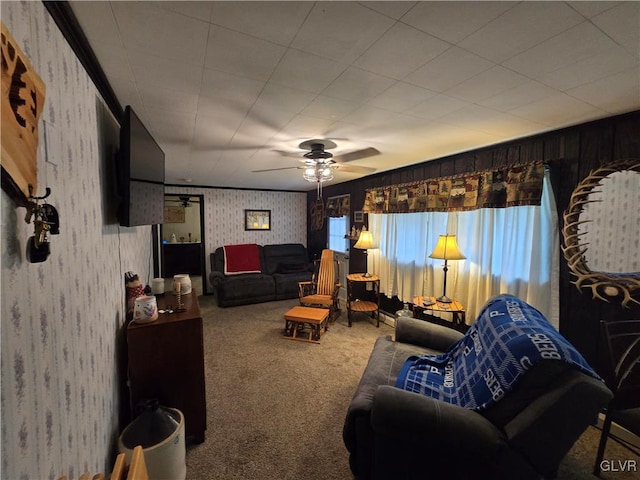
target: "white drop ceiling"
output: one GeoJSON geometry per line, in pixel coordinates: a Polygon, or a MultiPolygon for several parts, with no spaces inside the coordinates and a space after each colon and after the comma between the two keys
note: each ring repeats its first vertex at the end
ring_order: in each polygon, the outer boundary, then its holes
{"type": "MultiPolygon", "coordinates": [[[[297,145],[312,138],[331,139],[338,145],[331,151],[335,156],[372,147],[381,154],[348,162],[348,166],[368,167],[380,172],[555,129],[640,109],[640,1],[608,2],[414,2],[392,1],[355,2],[135,1],[74,1],[70,4],[121,105],[131,105],[166,153],[166,183],[310,191],[316,186],[305,181],[297,167],[304,152],[297,145]],[[284,170],[254,173],[256,169],[289,168],[284,170]]],[[[338,168],[332,183],[348,181],[363,175],[338,168]]]]}

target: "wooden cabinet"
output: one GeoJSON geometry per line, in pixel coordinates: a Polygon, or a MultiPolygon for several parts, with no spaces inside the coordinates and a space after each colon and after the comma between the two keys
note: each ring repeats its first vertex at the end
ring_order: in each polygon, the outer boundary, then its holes
{"type": "Polygon", "coordinates": [[[167,243],[162,245],[163,257],[163,277],[166,278],[172,277],[177,274],[201,275],[202,265],[202,243],[167,243]]]}
{"type": "MultiPolygon", "coordinates": [[[[161,405],[177,408],[185,415],[186,438],[197,443],[203,442],[206,428],[206,405],[203,336],[203,325],[196,292],[192,290],[191,294],[183,296],[186,311],[170,314],[160,314],[158,320],[145,324],[130,323],[127,330],[130,393],[134,412],[138,402],[145,399],[157,398],[161,405]]],[[[175,305],[175,297],[171,292],[157,298],[159,309],[164,309],[168,304],[175,305]]]]}

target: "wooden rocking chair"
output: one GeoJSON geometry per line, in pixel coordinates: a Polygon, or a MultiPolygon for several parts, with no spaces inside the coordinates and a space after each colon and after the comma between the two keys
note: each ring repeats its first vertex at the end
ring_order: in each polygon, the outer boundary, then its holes
{"type": "Polygon", "coordinates": [[[315,261],[315,270],[311,281],[299,282],[299,300],[301,306],[314,307],[329,309],[329,320],[335,320],[340,313],[338,295],[341,285],[339,282],[340,275],[339,270],[339,263],[335,258],[334,252],[329,249],[323,249],[320,260],[315,261]]]}

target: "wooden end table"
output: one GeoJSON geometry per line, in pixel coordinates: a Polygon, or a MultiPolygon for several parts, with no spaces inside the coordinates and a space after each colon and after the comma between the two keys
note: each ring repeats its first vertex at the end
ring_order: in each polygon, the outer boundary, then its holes
{"type": "Polygon", "coordinates": [[[323,325],[325,333],[328,330],[327,321],[329,313],[329,309],[299,306],[295,306],[284,314],[285,320],[285,338],[289,339],[309,342],[314,343],[320,343],[321,331],[323,325]],[[307,323],[310,327],[309,335],[307,339],[297,337],[298,327],[302,327],[307,323]]]}
{"type": "Polygon", "coordinates": [[[377,320],[376,326],[379,327],[380,320],[379,307],[379,301],[380,281],[377,275],[364,276],[366,274],[358,273],[346,275],[347,283],[347,302],[348,326],[352,327],[352,312],[368,313],[377,320]],[[365,283],[370,281],[373,285],[373,289],[375,297],[375,302],[357,299],[352,286],[356,283],[365,283]]]}
{"type": "Polygon", "coordinates": [[[432,296],[418,296],[413,298],[414,316],[416,316],[418,310],[436,312],[446,312],[452,314],[452,321],[454,328],[461,331],[466,328],[466,315],[464,307],[461,303],[455,300],[449,303],[437,301],[437,298],[432,296]]]}

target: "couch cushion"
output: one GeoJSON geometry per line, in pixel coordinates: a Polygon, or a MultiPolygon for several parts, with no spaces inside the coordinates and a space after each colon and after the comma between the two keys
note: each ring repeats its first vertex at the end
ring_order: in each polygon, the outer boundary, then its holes
{"type": "Polygon", "coordinates": [[[272,276],[261,274],[244,274],[242,275],[227,277],[226,281],[221,285],[220,289],[222,290],[221,294],[225,300],[256,297],[269,296],[273,297],[275,290],[275,284],[272,276]]]}
{"type": "Polygon", "coordinates": [[[271,274],[278,273],[292,273],[281,271],[286,267],[289,271],[293,268],[301,268],[300,265],[310,265],[307,250],[303,244],[291,243],[289,244],[279,244],[267,245],[263,246],[265,261],[263,273],[271,274]]]}

